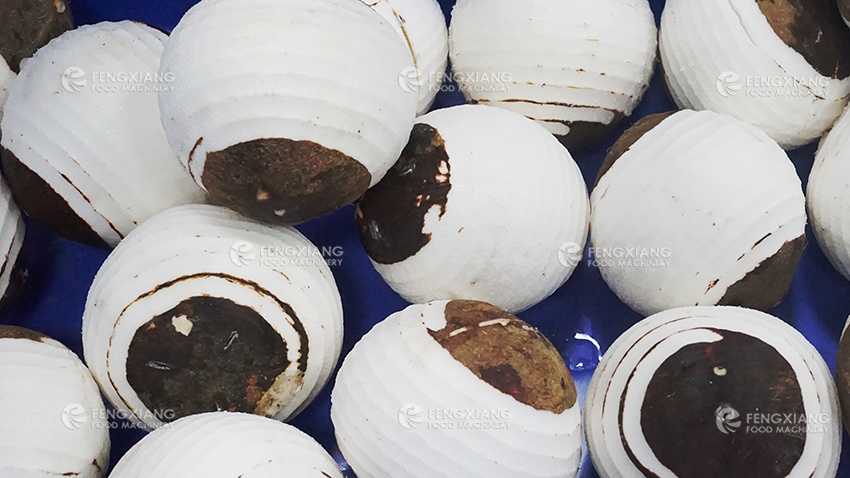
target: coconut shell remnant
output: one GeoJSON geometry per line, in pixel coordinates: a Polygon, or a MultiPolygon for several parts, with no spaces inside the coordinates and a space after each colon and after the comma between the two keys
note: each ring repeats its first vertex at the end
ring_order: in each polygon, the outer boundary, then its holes
{"type": "Polygon", "coordinates": [[[850,27],[850,0],[837,0],[840,13],[847,26],[850,27]]]}
{"type": "Polygon", "coordinates": [[[54,38],[69,30],[74,28],[74,22],[70,8],[66,0],[4,0],[0,5],[0,53],[10,69],[16,73],[20,72],[20,64],[22,60],[31,57],[37,50],[45,45],[54,38]]]}
{"type": "Polygon", "coordinates": [[[845,426],[850,431],[850,335],[847,334],[847,329],[850,324],[850,319],[849,317],[841,336],[838,351],[836,362],[835,373],[838,391],[845,426]]]}

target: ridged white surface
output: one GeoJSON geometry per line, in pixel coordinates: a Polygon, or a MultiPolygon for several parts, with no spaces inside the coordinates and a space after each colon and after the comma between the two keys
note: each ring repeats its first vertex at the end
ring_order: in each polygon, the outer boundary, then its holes
{"type": "Polygon", "coordinates": [[[548,297],[568,280],[576,266],[559,262],[558,250],[565,244],[577,244],[582,251],[587,237],[589,207],[586,187],[578,167],[567,150],[543,128],[515,113],[482,106],[460,106],[432,112],[418,119],[418,123],[428,124],[437,130],[444,141],[449,160],[451,189],[448,194],[445,215],[435,206],[426,214],[423,232],[431,234],[430,241],[411,257],[393,264],[372,263],[392,288],[410,302],[419,303],[440,299],[473,299],[491,303],[512,313],[526,309],[548,297]]]}
{"type": "Polygon", "coordinates": [[[9,67],[5,60],[0,56],[0,121],[2,121],[4,108],[4,105],[8,97],[9,92],[17,76],[9,67]]]}
{"type": "MultiPolygon", "coordinates": [[[[383,16],[407,43],[412,53],[417,81],[408,83],[418,90],[418,114],[424,114],[429,110],[442,86],[448,60],[448,36],[445,18],[437,0],[362,0],[383,16]]],[[[405,76],[404,79],[414,80],[413,76],[405,76]]]]}
{"type": "Polygon", "coordinates": [[[440,330],[446,326],[444,300],[424,305],[413,305],[378,324],[357,343],[342,365],[333,390],[331,415],[339,446],[347,461],[360,478],[429,478],[440,477],[489,478],[514,478],[575,477],[581,456],[581,418],[578,404],[559,414],[534,409],[499,391],[478,378],[433,339],[427,330],[440,330]],[[422,419],[427,420],[431,410],[509,410],[509,429],[443,429],[422,424],[410,430],[401,424],[400,411],[409,403],[421,407],[422,419]]]}
{"type": "Polygon", "coordinates": [[[342,478],[339,468],[328,454],[315,440],[292,426],[257,416],[238,413],[214,412],[183,418],[171,424],[168,428],[156,430],[137,443],[119,462],[111,474],[110,478],[278,478],[282,477],[303,478],[342,478]]]}
{"type": "Polygon", "coordinates": [[[23,244],[25,233],[25,226],[20,211],[13,201],[10,191],[4,180],[0,178],[0,257],[2,257],[0,279],[0,298],[4,295],[9,285],[12,274],[23,244]]]}
{"type": "Polygon", "coordinates": [[[817,138],[835,122],[850,97],[850,78],[839,80],[825,77],[819,73],[798,53],[781,41],[754,0],[693,1],[689,0],[667,0],[662,17],[659,49],[669,89],[673,98],[680,107],[700,110],[707,109],[731,115],[761,128],[786,149],[805,144],[817,138]],[[814,78],[816,83],[821,79],[829,85],[817,97],[809,93],[804,86],[772,88],[760,88],[772,96],[745,95],[747,78],[814,78]],[[725,72],[737,74],[740,91],[724,96],[719,91],[723,86],[717,79],[725,72]],[[780,90],[789,91],[788,95],[779,96],[780,90]]]}
{"type": "Polygon", "coordinates": [[[67,32],[49,43],[26,62],[9,95],[2,124],[2,146],[12,151],[23,164],[40,176],[109,244],[113,246],[141,222],[171,206],[202,201],[205,196],[175,159],[160,123],[156,92],[105,92],[92,90],[96,85],[92,76],[99,73],[138,73],[143,75],[156,73],[167,36],[154,29],[131,21],[86,26],[67,32]],[[72,67],[82,68],[85,76],[79,80],[86,82],[80,91],[71,92],[62,87],[63,72],[72,67]]]}
{"type": "Polygon", "coordinates": [[[372,185],[376,184],[398,157],[407,140],[416,112],[417,94],[403,91],[399,84],[399,73],[412,66],[411,54],[406,44],[381,17],[363,3],[350,0],[204,0],[189,10],[174,30],[163,56],[161,71],[175,74],[174,92],[160,94],[162,118],[170,143],[200,185],[207,153],[220,151],[237,144],[263,138],[282,138],[313,141],[327,148],[338,150],[362,163],[372,175],[372,185]],[[188,157],[201,137],[203,142],[197,146],[190,162],[188,157]]]}
{"type": "MultiPolygon", "coordinates": [[[[629,458],[621,433],[632,444],[631,451],[642,465],[659,477],[676,476],[659,462],[646,444],[639,423],[628,429],[619,429],[619,408],[632,416],[641,409],[646,386],[659,363],[682,348],[692,344],[711,343],[723,338],[713,331],[731,331],[752,336],[771,346],[791,365],[803,395],[806,416],[826,415],[831,419],[826,433],[807,433],[804,451],[789,477],[829,478],[835,476],[840,456],[842,428],[836,388],[826,364],[815,348],[797,331],[775,317],[753,310],[730,307],[689,307],[665,311],[641,321],[618,338],[604,356],[593,377],[586,397],[585,426],[589,452],[597,471],[603,478],[645,476],[629,458]]],[[[759,410],[740,410],[740,414],[754,413],[759,410]]]]}
{"type": "Polygon", "coordinates": [[[593,249],[640,248],[669,251],[669,265],[665,267],[601,266],[602,277],[620,299],[635,310],[646,315],[675,307],[717,304],[730,287],[776,252],[786,243],[803,235],[806,222],[805,202],[800,181],[793,165],[780,147],[760,130],[731,117],[707,111],[697,112],[686,110],[674,114],[648,132],[617,160],[591,193],[591,228],[593,249]]]}
{"type": "Polygon", "coordinates": [[[656,29],[653,15],[646,0],[535,0],[519,2],[512,0],[459,0],[453,10],[450,31],[450,57],[452,66],[467,99],[505,108],[529,116],[557,135],[566,135],[571,131],[568,123],[577,121],[609,124],[620,114],[628,116],[633,111],[649,84],[656,56],[656,29]],[[505,91],[500,91],[484,79],[488,75],[510,75],[505,91]]]}
{"type": "Polygon", "coordinates": [[[809,177],[807,192],[808,210],[815,235],[826,256],[840,273],[850,280],[850,113],[845,113],[821,144],[809,177]]]}
{"type": "Polygon", "coordinates": [[[105,408],[97,387],[89,371],[75,354],[57,341],[50,339],[39,341],[15,338],[0,338],[0,438],[0,476],[11,478],[42,478],[68,476],[83,478],[98,478],[104,475],[109,461],[110,440],[105,408]],[[63,412],[71,405],[75,413],[66,427],[63,412]],[[94,465],[95,459],[100,468],[94,465]]]}
{"type": "Polygon", "coordinates": [[[291,306],[306,331],[309,347],[306,372],[298,389],[288,386],[268,392],[280,402],[281,407],[263,412],[283,421],[300,412],[316,396],[327,381],[339,358],[343,329],[341,300],[330,269],[325,264],[303,265],[282,260],[277,266],[258,262],[262,247],[316,247],[294,229],[282,227],[274,228],[249,221],[223,208],[199,205],[178,207],[162,213],[141,226],[112,252],[96,276],[89,293],[83,320],[83,342],[86,360],[105,395],[117,409],[134,411],[150,427],[160,427],[159,414],[147,409],[128,382],[125,369],[129,345],[137,330],[154,317],[170,310],[187,298],[205,295],[227,299],[256,311],[278,332],[287,344],[289,366],[278,379],[296,376],[301,339],[292,325],[295,319],[277,304],[279,300],[291,306]],[[250,245],[254,260],[244,265],[232,256],[233,247],[240,244],[250,245]],[[142,297],[159,286],[187,276],[196,276],[160,289],[152,295],[142,297]],[[237,280],[251,281],[263,289],[264,293],[237,280]]]}

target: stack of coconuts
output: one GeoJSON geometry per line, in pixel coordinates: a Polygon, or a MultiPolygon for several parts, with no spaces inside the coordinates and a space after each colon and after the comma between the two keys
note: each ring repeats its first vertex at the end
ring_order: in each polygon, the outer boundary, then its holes
{"type": "Polygon", "coordinates": [[[795,329],[765,312],[784,300],[805,249],[807,220],[830,261],[850,280],[850,112],[850,2],[843,0],[666,0],[658,29],[649,0],[456,0],[448,28],[437,0],[202,0],[185,14],[170,35],[132,20],[75,27],[65,0],[6,0],[0,9],[0,107],[3,180],[0,184],[0,294],[6,303],[25,285],[24,215],[75,242],[112,249],[89,289],[82,328],[85,363],[60,343],[32,330],[0,325],[0,477],[60,476],[103,477],[109,472],[109,421],[102,397],[134,425],[151,431],[110,472],[113,477],[343,477],[337,462],[312,438],[285,423],[303,411],[335,375],[331,415],[342,457],[359,477],[574,477],[581,462],[583,420],[588,451],[600,476],[836,476],[841,444],[841,398],[850,417],[850,340],[841,340],[836,384],[818,351],[795,329]],[[589,246],[593,259],[622,258],[599,272],[619,300],[646,317],[613,343],[594,376],[583,408],[564,358],[541,332],[515,315],[547,299],[569,280],[589,246]],[[259,250],[318,250],[295,227],[353,204],[357,205],[351,222],[379,275],[411,306],[383,320],[360,339],[337,372],[343,341],[343,307],[331,268],[323,261],[256,261],[259,250]],[[601,146],[637,108],[652,79],[658,57],[674,111],[633,119],[588,184],[570,152],[601,146]],[[786,151],[822,138],[806,192],[786,151]],[[804,418],[769,434],[750,430],[751,416],[804,418]],[[448,87],[462,90],[467,105],[433,109],[437,94],[448,87]],[[430,422],[435,411],[445,418],[474,418],[476,425],[462,431],[430,422]],[[665,267],[638,267],[635,263],[660,258],[665,267]]]}

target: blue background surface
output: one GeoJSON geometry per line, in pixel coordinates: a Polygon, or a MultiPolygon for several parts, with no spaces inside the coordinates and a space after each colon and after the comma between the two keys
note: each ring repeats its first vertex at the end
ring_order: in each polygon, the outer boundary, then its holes
{"type": "MultiPolygon", "coordinates": [[[[25,326],[56,338],[81,355],[81,320],[88,287],[108,252],[72,243],[56,237],[36,224],[29,223],[26,244],[30,276],[22,297],[0,317],[0,322],[25,326]]],[[[552,297],[520,316],[544,332],[571,364],[582,402],[597,356],[591,343],[575,336],[589,335],[599,342],[603,352],[623,331],[642,318],[620,302],[604,283],[598,270],[587,266],[586,260],[578,268],[570,281],[552,297]]],[[[345,308],[344,355],[373,324],[408,305],[390,289],[373,269],[358,240],[351,206],[298,228],[319,246],[342,246],[345,251],[342,265],[333,269],[345,308]]],[[[771,312],[797,328],[814,344],[833,370],[839,335],[850,310],[850,284],[833,269],[815,242],[809,229],[809,243],[787,299],[771,312]]],[[[174,27],[184,12],[196,2],[192,0],[73,0],[71,5],[78,24],[129,19],[142,21],[168,31],[174,27]]],[[[645,115],[673,109],[657,69],[651,86],[632,118],[593,150],[572,152],[590,186],[607,150],[626,127],[645,115]]],[[[346,476],[354,476],[346,466],[336,446],[329,417],[330,386],[292,423],[314,437],[340,461],[346,476]]],[[[116,429],[112,433],[113,444],[112,461],[113,465],[143,434],[140,430],[116,429]]],[[[805,185],[812,163],[816,145],[809,145],[790,154],[805,185]]],[[[459,93],[440,93],[435,109],[463,103],[459,93]]],[[[850,476],[850,454],[846,446],[838,476],[850,476]]],[[[580,477],[596,477],[585,452],[580,477]]],[[[651,5],[658,19],[663,8],[664,0],[651,0],[651,5]]],[[[454,0],[440,0],[448,19],[454,0]]]]}

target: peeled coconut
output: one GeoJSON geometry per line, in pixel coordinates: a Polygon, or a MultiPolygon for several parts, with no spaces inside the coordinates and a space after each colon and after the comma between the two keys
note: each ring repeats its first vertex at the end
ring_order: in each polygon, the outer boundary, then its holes
{"type": "Polygon", "coordinates": [[[331,417],[340,449],[357,476],[375,478],[440,477],[493,478],[538,477],[575,477],[581,458],[581,417],[574,384],[561,355],[539,331],[504,311],[483,302],[456,300],[413,305],[378,324],[358,342],[342,364],[332,395],[331,417]]]}
{"type": "Polygon", "coordinates": [[[809,179],[807,190],[808,209],[814,232],[819,244],[830,261],[840,273],[850,281],[850,113],[845,113],[825,139],[819,149],[809,179]]]}
{"type": "Polygon", "coordinates": [[[356,215],[362,243],[379,273],[395,291],[412,303],[451,298],[484,300],[512,312],[523,310],[548,297],[570,277],[578,261],[559,261],[559,250],[566,245],[583,252],[587,234],[588,201],[586,188],[579,170],[568,151],[543,128],[517,113],[481,106],[462,106],[434,111],[418,119],[404,152],[385,178],[359,201],[356,215]]]}
{"type": "Polygon", "coordinates": [[[347,0],[204,0],[188,11],[174,31],[162,59],[161,72],[174,74],[174,90],[160,93],[161,116],[171,145],[198,184],[202,185],[216,202],[252,218],[275,223],[300,223],[331,212],[356,200],[371,186],[375,185],[398,157],[410,133],[417,107],[417,93],[400,88],[399,75],[414,66],[409,47],[386,20],[362,2],[347,0]]]}
{"type": "Polygon", "coordinates": [[[437,0],[363,0],[383,17],[401,36],[409,46],[415,66],[402,72],[399,78],[402,89],[417,91],[419,100],[416,114],[424,114],[430,109],[443,84],[448,60],[448,37],[445,18],[437,0]]]}
{"type": "Polygon", "coordinates": [[[10,191],[4,181],[0,178],[0,253],[3,259],[0,269],[0,310],[10,300],[14,298],[20,290],[26,278],[27,274],[23,260],[22,249],[25,233],[25,226],[19,210],[12,199],[10,191]]]}
{"type": "Polygon", "coordinates": [[[174,208],[159,215],[139,227],[112,252],[96,276],[88,296],[83,319],[83,342],[86,359],[109,402],[150,429],[184,416],[218,410],[245,412],[286,420],[305,408],[327,381],[339,357],[342,340],[342,309],[339,294],[329,268],[323,262],[302,257],[268,256],[273,251],[314,251],[317,247],[293,228],[272,228],[245,219],[222,207],[197,205],[174,208]]]}
{"type": "Polygon", "coordinates": [[[138,23],[126,21],[118,23],[106,22],[73,30],[57,38],[26,62],[9,95],[2,124],[2,160],[4,173],[18,205],[31,217],[46,224],[64,237],[90,245],[113,246],[143,221],[172,206],[203,201],[204,195],[176,160],[168,145],[159,117],[156,88],[171,88],[166,78],[156,77],[159,61],[167,36],[157,30],[138,23]]]}
{"type": "Polygon", "coordinates": [[[450,31],[450,55],[453,71],[463,94],[469,102],[497,106],[528,116],[562,139],[567,146],[585,145],[601,138],[632,113],[648,86],[654,69],[657,45],[655,21],[648,0],[539,0],[528,2],[509,0],[458,0],[453,10],[450,31]]]}
{"type": "Polygon", "coordinates": [[[313,478],[342,478],[339,468],[328,454],[315,440],[292,426],[257,416],[239,413],[215,412],[180,419],[166,428],[154,431],[131,448],[110,474],[110,478],[261,478],[284,477],[313,478]]]}
{"type": "Polygon", "coordinates": [[[108,465],[110,447],[109,426],[106,411],[97,387],[89,371],[76,355],[62,344],[37,332],[16,327],[0,325],[0,388],[2,395],[0,402],[0,423],[3,431],[0,435],[0,476],[12,478],[72,476],[82,478],[99,478],[105,475],[108,465]]]}
{"type": "Polygon", "coordinates": [[[801,183],[787,154],[762,131],[737,119],[710,111],[684,111],[648,116],[625,133],[612,148],[604,161],[591,196],[592,260],[599,266],[603,278],[622,301],[641,314],[647,315],[671,308],[692,305],[736,305],[768,311],[786,296],[805,246],[806,210],[801,183]]]}
{"type": "Polygon", "coordinates": [[[667,86],[673,99],[680,107],[700,110],[707,109],[731,115],[759,127],[786,149],[803,145],[821,136],[835,122],[850,98],[850,32],[842,22],[834,0],[754,0],[714,1],[668,0],[665,5],[660,27],[660,53],[667,86]]]}
{"type": "Polygon", "coordinates": [[[842,433],[836,388],[829,369],[816,349],[798,331],[775,317],[757,311],[732,307],[690,307],[670,310],[645,319],[628,330],[606,352],[590,383],[586,400],[585,422],[588,450],[597,471],[602,478],[649,476],[682,477],[752,477],[835,478],[840,456],[842,433]]]}

